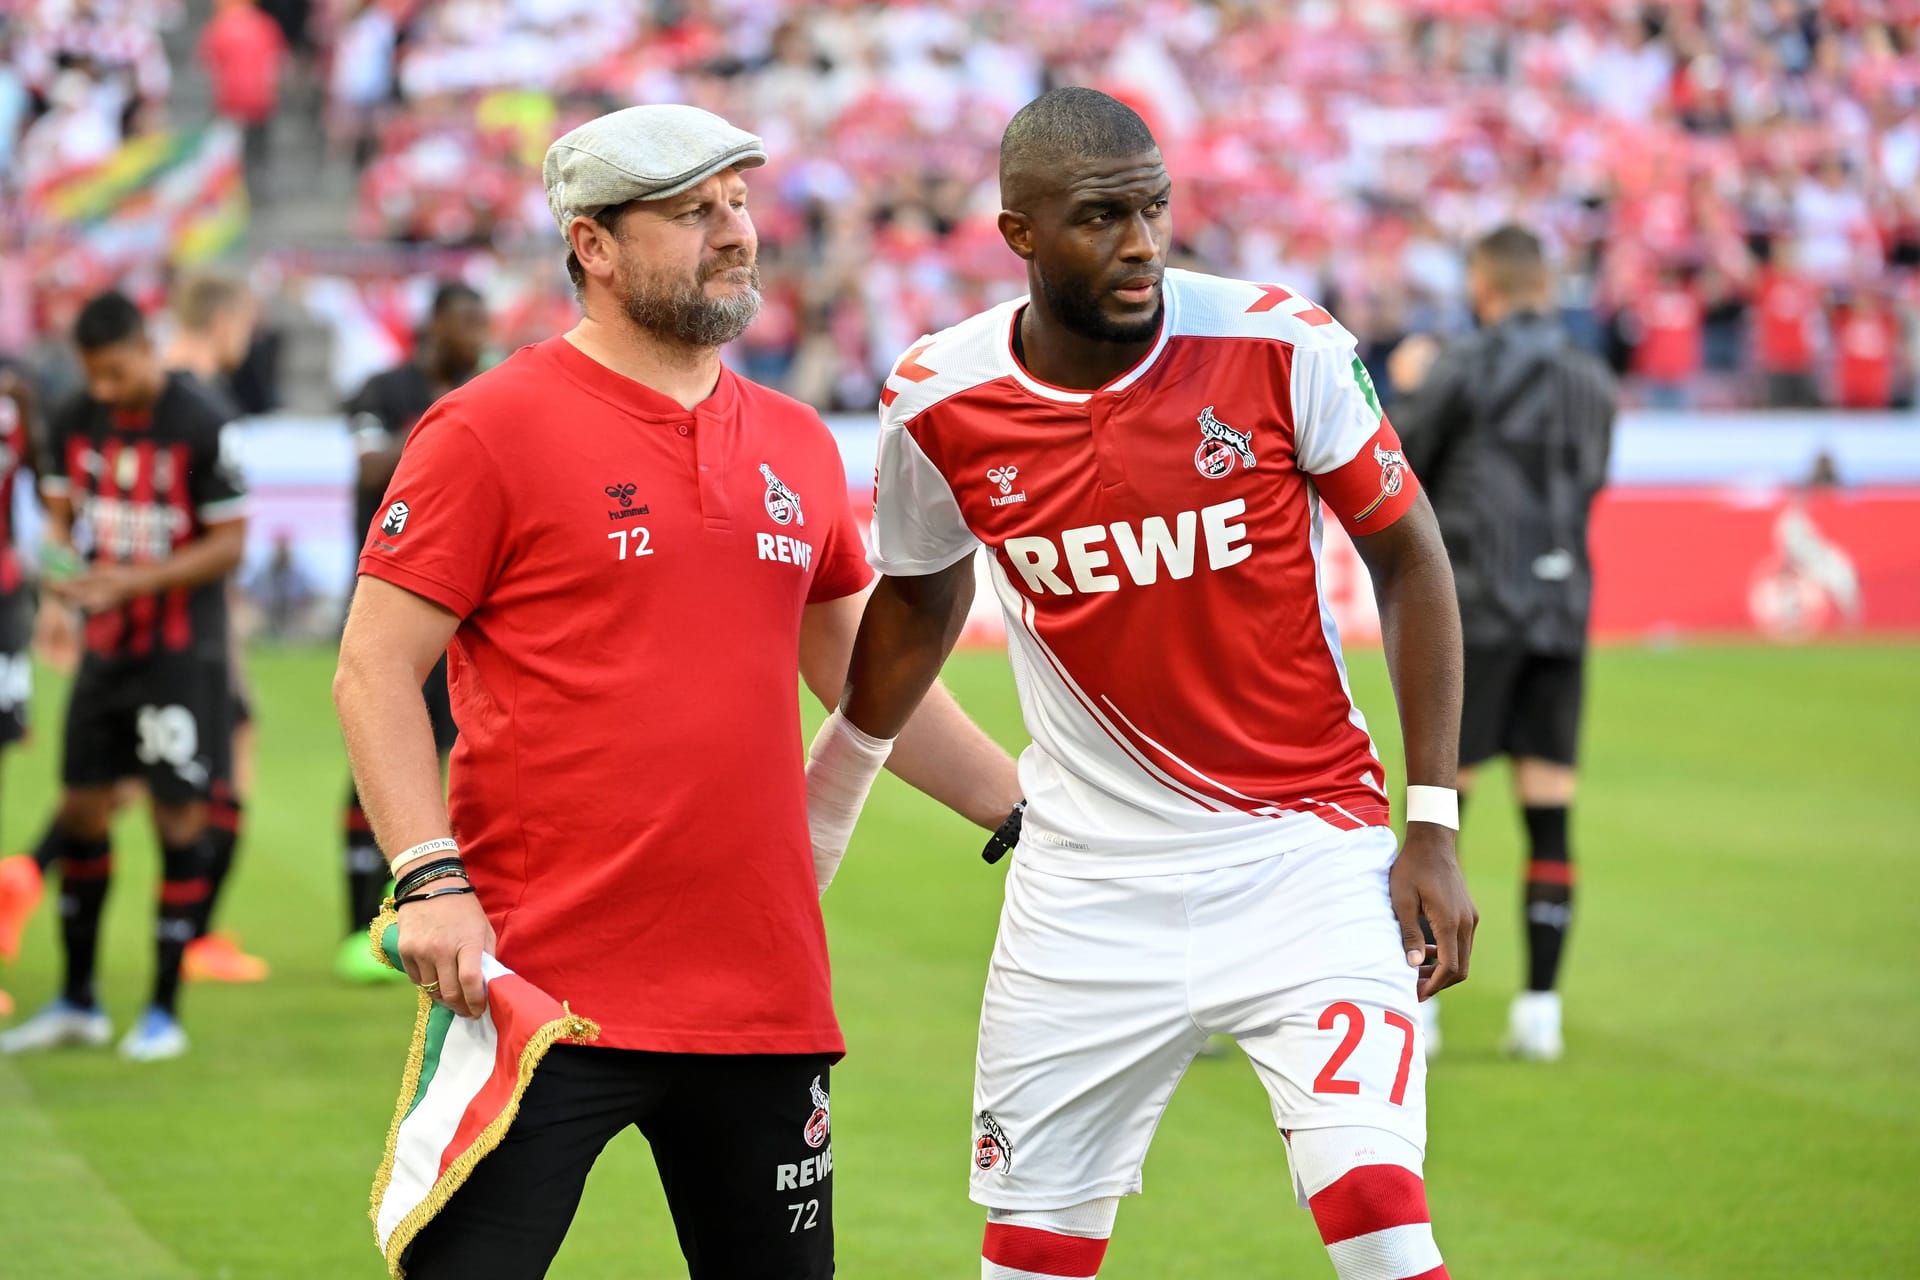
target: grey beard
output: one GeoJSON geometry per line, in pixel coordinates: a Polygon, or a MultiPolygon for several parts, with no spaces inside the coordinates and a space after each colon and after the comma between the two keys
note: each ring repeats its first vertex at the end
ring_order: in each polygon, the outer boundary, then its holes
{"type": "Polygon", "coordinates": [[[633,324],[655,335],[684,346],[699,348],[722,347],[740,336],[756,316],[762,302],[758,266],[750,264],[751,276],[748,290],[730,298],[710,299],[701,290],[706,280],[716,273],[742,264],[728,262],[700,275],[692,284],[666,290],[629,293],[622,301],[624,312],[633,324]]]}

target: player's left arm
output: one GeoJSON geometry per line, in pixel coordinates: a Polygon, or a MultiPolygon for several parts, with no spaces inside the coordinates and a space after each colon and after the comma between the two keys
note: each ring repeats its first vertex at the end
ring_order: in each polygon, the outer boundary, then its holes
{"type": "MultiPolygon", "coordinates": [[[[1351,341],[1341,330],[1334,341],[1297,351],[1290,381],[1297,465],[1310,476],[1323,503],[1349,533],[1372,578],[1405,743],[1408,785],[1454,790],[1462,693],[1462,638],[1453,578],[1436,518],[1351,341]]],[[[1390,890],[1409,964],[1420,968],[1422,999],[1465,979],[1477,917],[1455,857],[1455,827],[1423,820],[1408,822],[1406,839],[1391,874],[1390,890]],[[1437,946],[1428,949],[1419,923],[1423,914],[1432,925],[1437,946]]]]}
{"type": "MultiPolygon", "coordinates": [[[[942,683],[935,679],[896,737],[885,767],[908,784],[988,831],[999,827],[1021,795],[1014,759],[967,716],[942,683]]],[[[855,641],[871,593],[864,592],[808,605],[803,611],[800,646],[800,671],[809,689],[830,711],[839,706],[844,694],[855,641]]],[[[970,558],[959,567],[971,574],[970,558]]]]}
{"type": "MultiPolygon", "coordinates": [[[[1454,789],[1462,693],[1462,639],[1453,579],[1437,521],[1423,492],[1396,521],[1384,529],[1353,539],[1372,579],[1380,615],[1386,658],[1399,712],[1409,785],[1454,789]]],[[[1390,876],[1391,896],[1410,963],[1422,967],[1422,999],[1466,979],[1478,917],[1457,862],[1455,829],[1432,822],[1408,820],[1404,844],[1390,876]],[[1419,923],[1426,916],[1437,944],[1431,957],[1419,923]]]]}

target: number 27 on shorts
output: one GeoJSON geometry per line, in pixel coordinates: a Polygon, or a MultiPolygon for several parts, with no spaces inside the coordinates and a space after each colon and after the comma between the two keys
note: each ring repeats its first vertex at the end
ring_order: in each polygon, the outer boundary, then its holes
{"type": "MultiPolygon", "coordinates": [[[[1332,1030],[1337,1022],[1345,1022],[1345,1032],[1338,1046],[1314,1080],[1313,1092],[1325,1094],[1359,1095],[1362,1086],[1358,1080],[1340,1078],[1338,1073],[1359,1045],[1366,1031],[1366,1018],[1361,1008],[1351,1002],[1339,1001],[1327,1006],[1319,1016],[1317,1026],[1322,1030],[1332,1030]]],[[[1415,1038],[1414,1023],[1400,1013],[1389,1010],[1382,1013],[1382,1019],[1389,1029],[1401,1033],[1402,1039],[1396,1074],[1388,1100],[1394,1106],[1404,1105],[1415,1038]]]]}

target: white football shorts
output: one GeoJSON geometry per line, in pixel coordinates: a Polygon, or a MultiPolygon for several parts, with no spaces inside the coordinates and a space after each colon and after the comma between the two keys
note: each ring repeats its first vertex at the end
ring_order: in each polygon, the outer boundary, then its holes
{"type": "Polygon", "coordinates": [[[1258,861],[1209,871],[1120,879],[1076,879],[1035,871],[1014,854],[984,996],[977,1052],[971,1199],[1002,1209],[1051,1209],[1140,1191],[1147,1147],[1175,1087],[1209,1034],[1231,1034],[1257,1070],[1281,1130],[1363,1126],[1387,1130],[1424,1152],[1426,1129],[1424,1048],[1417,1015],[1416,972],[1407,964],[1389,899],[1388,875],[1398,847],[1390,829],[1349,831],[1258,861]]]}

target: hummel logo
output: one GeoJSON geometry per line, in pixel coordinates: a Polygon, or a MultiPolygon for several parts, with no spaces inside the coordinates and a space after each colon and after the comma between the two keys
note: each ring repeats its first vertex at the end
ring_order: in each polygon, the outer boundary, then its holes
{"type": "Polygon", "coordinates": [[[608,511],[608,518],[615,521],[633,518],[649,514],[650,509],[648,505],[643,504],[637,507],[633,506],[633,496],[638,491],[634,483],[618,483],[605,486],[603,491],[608,497],[616,500],[621,509],[608,511]]]}
{"type": "Polygon", "coordinates": [[[990,506],[998,507],[1027,501],[1024,490],[1016,494],[1012,487],[1019,474],[1018,468],[1013,465],[993,467],[987,471],[987,478],[998,487],[1000,496],[990,498],[990,506]]]}

